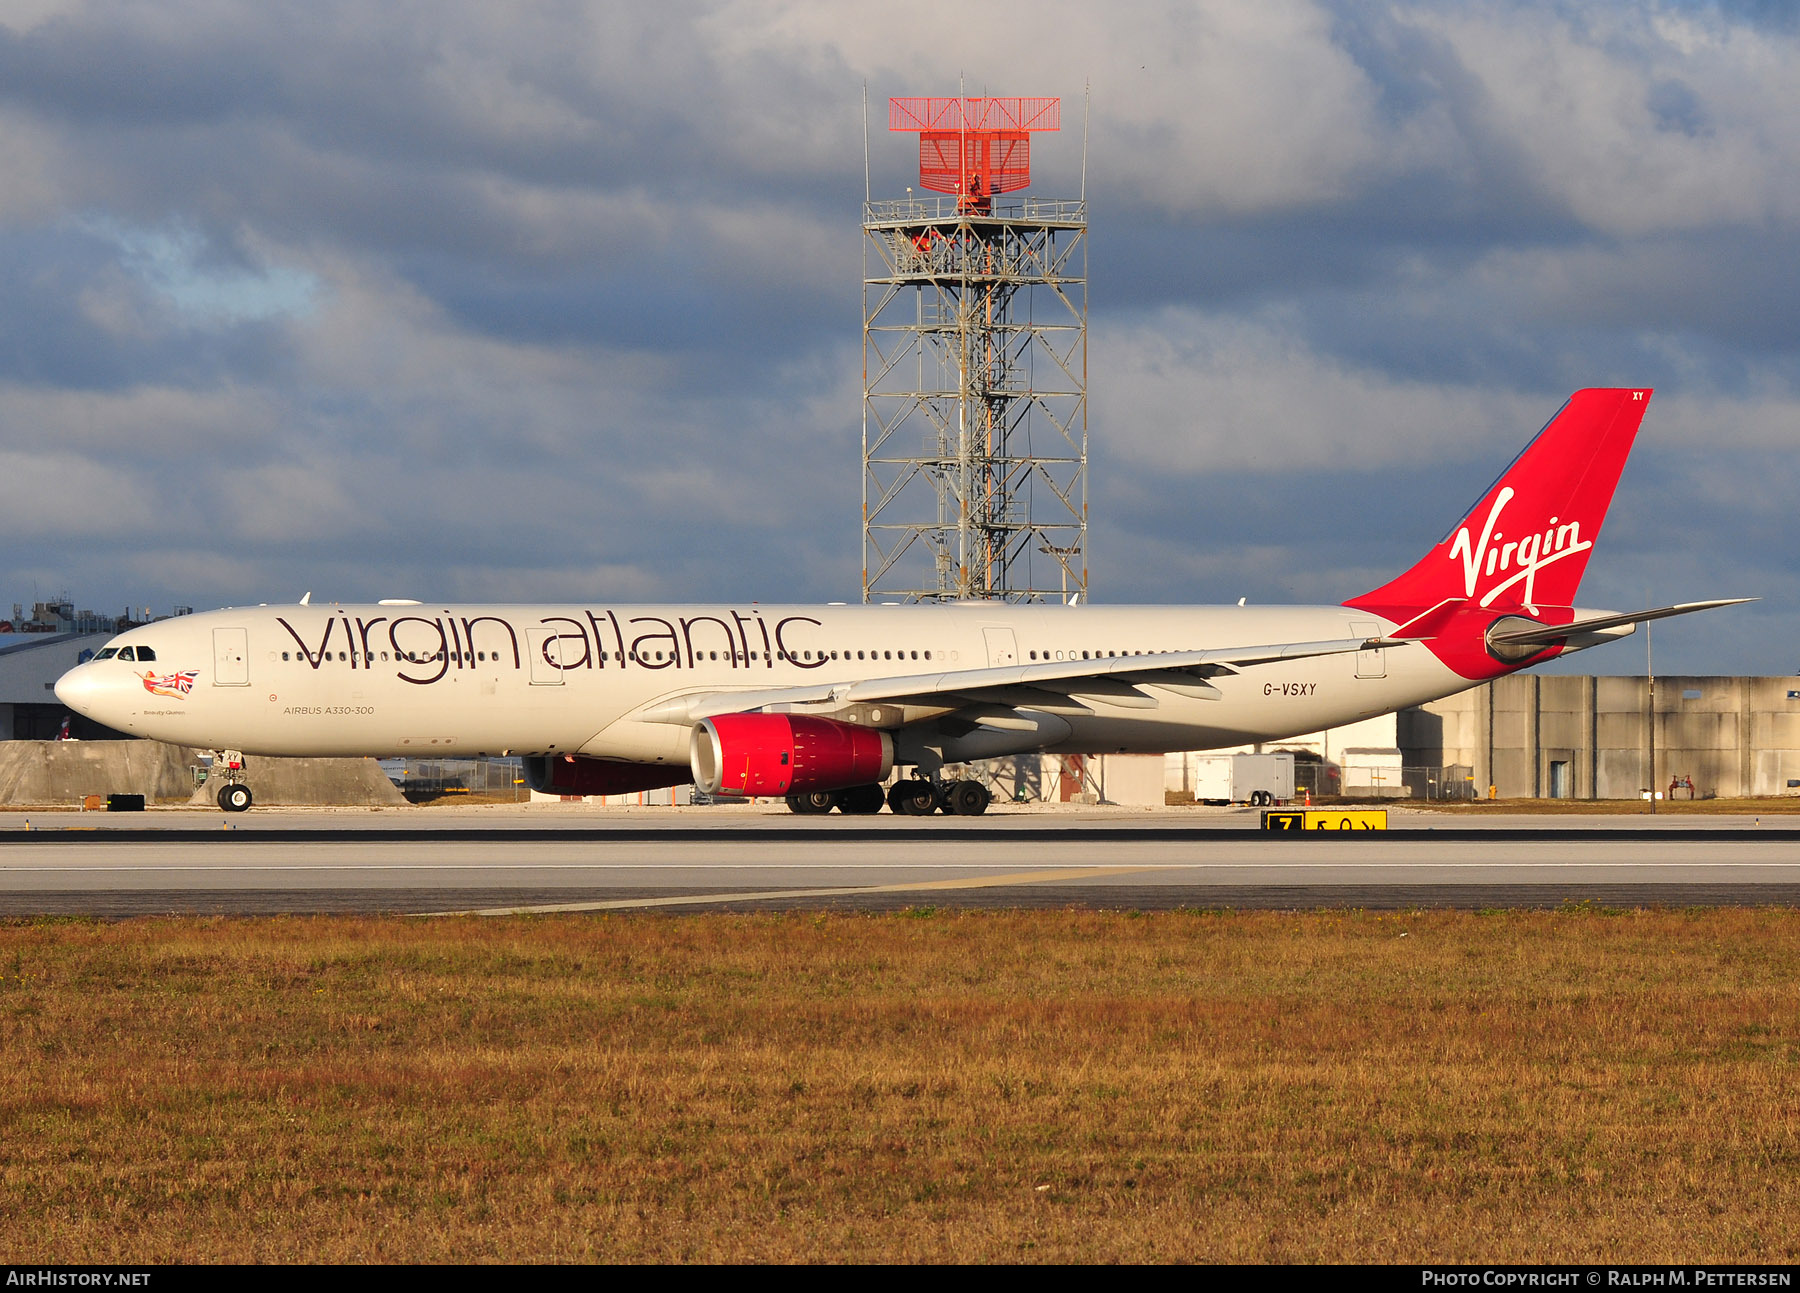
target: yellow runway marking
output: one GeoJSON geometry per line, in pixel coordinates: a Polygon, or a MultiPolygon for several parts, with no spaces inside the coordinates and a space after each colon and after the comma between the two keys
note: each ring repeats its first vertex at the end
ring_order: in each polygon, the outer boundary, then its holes
{"type": "Polygon", "coordinates": [[[881,885],[737,892],[533,905],[427,913],[432,916],[467,915],[492,916],[586,912],[789,899],[871,895],[889,893],[926,892],[1030,884],[1130,874],[1172,869],[1168,866],[1105,866],[1070,868],[999,875],[881,885]]]}

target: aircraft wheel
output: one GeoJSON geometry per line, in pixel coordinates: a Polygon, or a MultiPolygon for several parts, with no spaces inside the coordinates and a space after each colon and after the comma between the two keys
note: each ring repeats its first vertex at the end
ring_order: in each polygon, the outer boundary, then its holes
{"type": "Polygon", "coordinates": [[[977,781],[961,780],[952,783],[945,788],[943,796],[947,812],[958,815],[982,815],[990,804],[990,796],[986,787],[977,781]]]}
{"type": "Polygon", "coordinates": [[[241,783],[231,783],[221,788],[217,796],[217,802],[222,810],[228,812],[242,812],[250,809],[254,798],[249,787],[241,783]]]}
{"type": "Polygon", "coordinates": [[[817,815],[829,813],[836,803],[837,797],[834,792],[819,791],[786,796],[786,801],[791,811],[801,815],[817,815]]]}
{"type": "Polygon", "coordinates": [[[854,786],[837,793],[839,810],[847,815],[863,815],[879,813],[886,802],[886,794],[879,785],[854,786]]]}
{"type": "Polygon", "coordinates": [[[896,814],[921,816],[933,813],[938,808],[938,797],[935,787],[928,781],[921,779],[907,779],[896,782],[887,793],[887,803],[896,814]]]}

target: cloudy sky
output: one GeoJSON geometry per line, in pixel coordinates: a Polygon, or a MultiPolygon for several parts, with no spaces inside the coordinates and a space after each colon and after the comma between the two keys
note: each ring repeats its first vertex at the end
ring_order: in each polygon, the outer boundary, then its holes
{"type": "MultiPolygon", "coordinates": [[[[24,602],[62,592],[103,610],[315,598],[854,599],[859,577],[861,96],[972,92],[1079,97],[1090,84],[1092,567],[1095,601],[1337,601],[1383,581],[1430,545],[1575,387],[1648,384],[1658,390],[1581,599],[1623,608],[1720,595],[1763,595],[1762,604],[1657,629],[1658,671],[1791,673],[1800,665],[1800,28],[1772,3],[982,3],[656,3],[273,0],[0,0],[0,593],[24,602]]],[[[1071,195],[1079,184],[1080,133],[1068,130],[1034,147],[1036,192],[1071,195]]],[[[911,135],[872,137],[876,195],[916,183],[911,135]]],[[[1578,658],[1582,669],[1641,670],[1641,639],[1578,658]]]]}

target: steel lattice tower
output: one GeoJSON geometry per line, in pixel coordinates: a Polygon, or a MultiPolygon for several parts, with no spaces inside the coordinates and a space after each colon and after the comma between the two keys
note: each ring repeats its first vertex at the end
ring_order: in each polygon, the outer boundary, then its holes
{"type": "Polygon", "coordinates": [[[1028,183],[1030,133],[1059,128],[1058,99],[931,98],[890,100],[890,130],[920,133],[920,186],[949,196],[866,201],[864,221],[863,600],[892,601],[999,598],[1014,601],[1062,599],[1087,592],[1087,333],[1085,199],[999,198],[1028,183]]]}

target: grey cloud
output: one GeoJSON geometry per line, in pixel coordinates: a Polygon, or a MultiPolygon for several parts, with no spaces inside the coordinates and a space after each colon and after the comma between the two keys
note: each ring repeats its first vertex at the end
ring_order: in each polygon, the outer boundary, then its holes
{"type": "MultiPolygon", "coordinates": [[[[884,131],[885,95],[953,92],[959,72],[941,33],[1007,52],[1006,85],[977,68],[971,91],[1069,95],[1064,132],[1040,141],[1037,188],[1067,194],[1080,183],[1079,87],[1091,77],[1095,594],[1104,599],[1341,598],[1414,558],[1574,386],[1623,381],[1658,385],[1646,439],[1591,577],[1606,601],[1636,605],[1648,574],[1688,595],[1793,590],[1785,568],[1796,363],[1793,28],[1758,7],[1220,3],[1195,6],[921,4],[897,23],[890,8],[805,2],[631,5],[69,4],[0,22],[0,271],[0,453],[111,518],[112,534],[50,519],[9,545],[8,578],[63,583],[88,602],[253,601],[279,595],[846,598],[857,588],[860,84],[871,84],[875,191],[910,183],[911,141],[884,131]]],[[[1764,608],[1715,631],[1741,668],[1789,611],[1764,608]]]]}

